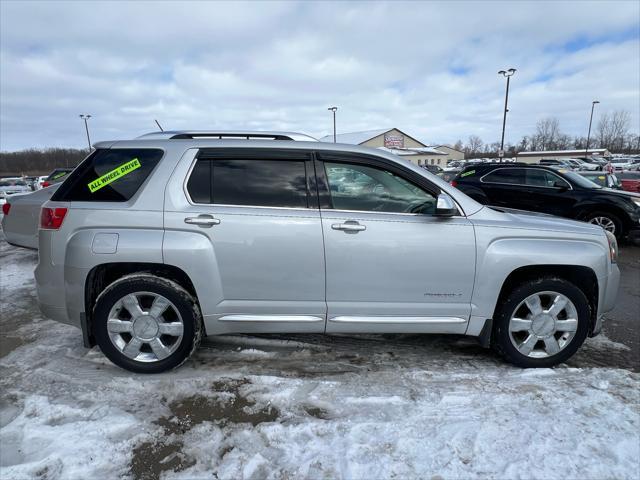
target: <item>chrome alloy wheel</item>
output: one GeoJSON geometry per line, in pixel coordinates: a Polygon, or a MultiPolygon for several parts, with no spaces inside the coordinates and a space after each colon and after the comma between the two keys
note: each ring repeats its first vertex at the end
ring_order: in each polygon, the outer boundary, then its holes
{"type": "Polygon", "coordinates": [[[545,358],[557,354],[569,344],[575,335],[578,327],[578,316],[576,307],[569,298],[562,294],[550,291],[544,291],[530,295],[516,307],[509,321],[509,335],[512,343],[521,354],[533,358],[545,358]]]}
{"type": "Polygon", "coordinates": [[[610,218],[602,216],[598,216],[591,219],[589,223],[597,225],[610,232],[611,233],[615,233],[615,224],[610,218]]]}
{"type": "Polygon", "coordinates": [[[176,351],[182,340],[184,329],[184,324],[181,316],[176,306],[165,297],[156,293],[146,292],[136,292],[127,295],[118,300],[110,310],[107,322],[107,331],[112,344],[127,357],[133,360],[141,362],[155,362],[166,358],[176,351]]]}

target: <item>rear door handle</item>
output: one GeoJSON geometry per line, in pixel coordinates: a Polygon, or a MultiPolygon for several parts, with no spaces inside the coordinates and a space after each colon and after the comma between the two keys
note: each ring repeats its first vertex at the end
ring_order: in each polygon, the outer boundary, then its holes
{"type": "Polygon", "coordinates": [[[220,220],[215,218],[210,215],[200,215],[196,217],[186,217],[184,220],[185,223],[199,226],[204,228],[208,228],[214,225],[220,224],[220,220]]]}
{"type": "Polygon", "coordinates": [[[366,230],[366,226],[360,224],[356,221],[346,221],[345,223],[333,224],[331,226],[332,229],[345,231],[345,233],[355,233],[366,230]]]}

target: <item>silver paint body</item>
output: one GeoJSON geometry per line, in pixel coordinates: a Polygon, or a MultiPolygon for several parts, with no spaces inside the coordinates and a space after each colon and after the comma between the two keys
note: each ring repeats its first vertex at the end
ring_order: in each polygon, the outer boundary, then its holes
{"type": "Polygon", "coordinates": [[[41,230],[39,263],[35,271],[41,310],[52,319],[78,326],[85,308],[84,295],[88,272],[97,265],[115,262],[140,262],[172,265],[186,272],[194,285],[208,334],[271,332],[411,332],[479,335],[487,319],[492,319],[501,287],[509,274],[518,268],[533,265],[557,265],[559,273],[566,264],[592,268],[599,283],[598,317],[613,307],[618,286],[619,270],[609,259],[608,241],[603,230],[590,224],[541,215],[505,213],[484,207],[436,176],[396,156],[365,147],[317,142],[204,139],[176,140],[142,139],[97,144],[98,148],[161,148],[166,154],[135,196],[126,203],[48,202],[46,206],[70,207],[60,231],[41,230]],[[199,148],[225,148],[296,149],[364,154],[384,158],[417,173],[451,196],[459,207],[459,216],[444,218],[425,215],[350,211],[193,204],[186,194],[185,183],[199,148]],[[348,221],[356,221],[367,228],[354,233],[333,228],[348,221]]]}
{"type": "Polygon", "coordinates": [[[46,188],[40,189],[32,193],[24,194],[18,194],[11,196],[8,200],[11,206],[9,215],[3,215],[2,220],[2,227],[6,240],[13,245],[34,249],[38,249],[38,230],[40,219],[40,212],[43,204],[50,199],[59,186],[59,183],[46,188]]]}

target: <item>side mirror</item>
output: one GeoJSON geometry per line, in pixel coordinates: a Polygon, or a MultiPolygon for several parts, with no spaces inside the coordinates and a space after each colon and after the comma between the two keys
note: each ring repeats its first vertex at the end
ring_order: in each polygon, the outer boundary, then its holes
{"type": "Polygon", "coordinates": [[[436,208],[435,215],[442,217],[449,217],[458,214],[458,210],[454,201],[448,194],[444,193],[440,193],[437,198],[436,208]]]}

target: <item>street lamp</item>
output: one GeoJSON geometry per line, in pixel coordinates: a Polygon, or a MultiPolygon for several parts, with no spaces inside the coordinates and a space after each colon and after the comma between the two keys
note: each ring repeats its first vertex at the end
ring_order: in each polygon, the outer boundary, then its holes
{"type": "Polygon", "coordinates": [[[91,119],[91,114],[80,114],[79,117],[84,120],[85,127],[87,138],[89,150],[90,153],[91,151],[91,145],[88,127],[88,123],[87,122],[90,117],[91,119]]]}
{"type": "Polygon", "coordinates": [[[329,107],[328,110],[333,112],[333,140],[335,144],[336,142],[336,112],[338,108],[339,107],[334,106],[333,107],[329,107]]]}
{"type": "Polygon", "coordinates": [[[589,143],[590,139],[590,135],[594,110],[595,104],[599,104],[600,102],[596,100],[592,101],[592,106],[589,125],[587,140],[586,142],[585,157],[588,156],[589,143]]]}
{"type": "Polygon", "coordinates": [[[499,154],[500,161],[502,161],[504,156],[504,141],[506,122],[506,118],[508,110],[508,95],[509,91],[510,77],[514,75],[517,70],[513,68],[511,68],[506,71],[505,70],[501,70],[497,73],[502,75],[507,78],[504,109],[503,122],[502,130],[501,143],[499,154]]]}

